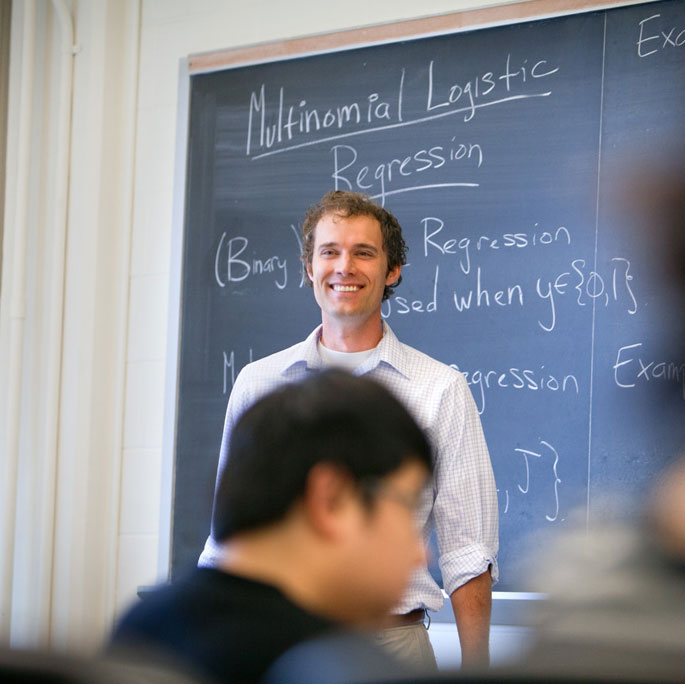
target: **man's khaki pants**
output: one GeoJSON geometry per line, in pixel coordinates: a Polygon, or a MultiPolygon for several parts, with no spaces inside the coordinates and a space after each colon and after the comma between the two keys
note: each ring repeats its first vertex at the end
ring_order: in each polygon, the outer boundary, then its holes
{"type": "Polygon", "coordinates": [[[438,671],[435,655],[429,639],[427,630],[423,622],[418,622],[408,625],[391,627],[377,633],[376,639],[378,644],[401,663],[409,666],[417,672],[434,673],[438,671]]]}

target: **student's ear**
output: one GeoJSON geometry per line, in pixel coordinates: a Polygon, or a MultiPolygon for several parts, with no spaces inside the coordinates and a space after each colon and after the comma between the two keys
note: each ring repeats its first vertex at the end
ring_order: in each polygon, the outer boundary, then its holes
{"type": "Polygon", "coordinates": [[[350,521],[350,513],[354,508],[356,501],[352,479],[339,468],[329,463],[319,463],[310,470],[307,478],[303,500],[303,510],[310,525],[318,534],[330,540],[341,538],[348,528],[350,521]]]}
{"type": "Polygon", "coordinates": [[[307,275],[312,283],[313,281],[313,274],[310,260],[308,260],[306,264],[306,271],[307,275]]]}

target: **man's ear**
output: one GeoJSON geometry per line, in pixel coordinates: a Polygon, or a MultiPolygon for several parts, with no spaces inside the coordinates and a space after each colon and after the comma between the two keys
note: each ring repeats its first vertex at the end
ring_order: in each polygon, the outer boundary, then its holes
{"type": "Polygon", "coordinates": [[[303,497],[303,504],[302,508],[309,524],[318,534],[330,540],[338,539],[345,534],[350,518],[349,513],[356,501],[353,483],[350,477],[341,469],[330,463],[319,463],[312,468],[308,474],[303,497]]]}
{"type": "Polygon", "coordinates": [[[307,261],[306,266],[306,271],[307,275],[312,283],[313,281],[313,275],[311,265],[311,261],[307,261]]]}
{"type": "Polygon", "coordinates": [[[385,282],[387,286],[391,286],[396,283],[400,276],[402,267],[401,264],[397,264],[397,265],[388,271],[385,282]]]}

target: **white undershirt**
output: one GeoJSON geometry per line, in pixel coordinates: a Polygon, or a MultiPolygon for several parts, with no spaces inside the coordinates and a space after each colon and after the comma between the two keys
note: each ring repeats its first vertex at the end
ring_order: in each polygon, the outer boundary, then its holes
{"type": "Polygon", "coordinates": [[[358,352],[344,352],[332,350],[327,348],[319,341],[317,348],[323,362],[326,367],[337,367],[352,372],[359,366],[373,353],[374,349],[365,350],[358,352]]]}

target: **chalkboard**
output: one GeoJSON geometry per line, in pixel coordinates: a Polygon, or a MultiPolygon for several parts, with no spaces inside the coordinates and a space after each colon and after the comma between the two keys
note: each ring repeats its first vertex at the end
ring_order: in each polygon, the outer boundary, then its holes
{"type": "Polygon", "coordinates": [[[465,373],[480,413],[495,472],[500,506],[501,590],[519,589],[514,570],[530,544],[568,526],[576,509],[590,523],[620,498],[636,511],[645,489],[684,443],[685,369],[675,333],[682,311],[673,309],[660,276],[663,269],[648,245],[656,239],[651,217],[628,208],[625,186],[658,164],[685,157],[683,128],[685,93],[685,3],[675,0],[332,52],[198,74],[191,76],[183,262],[171,575],[196,561],[208,532],[224,411],[234,378],[244,364],[302,340],[321,320],[299,262],[299,230],[306,208],[331,188],[360,190],[374,197],[398,216],[410,249],[403,282],[382,312],[399,338],[465,373]]]}

